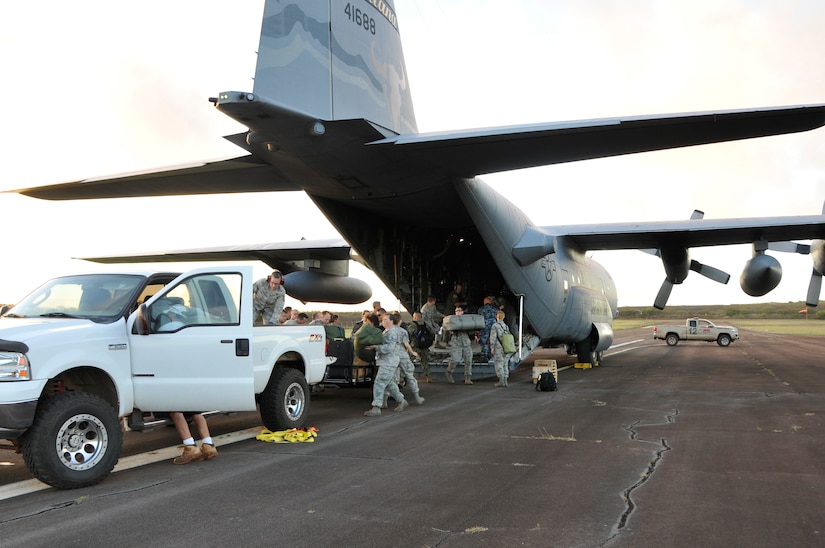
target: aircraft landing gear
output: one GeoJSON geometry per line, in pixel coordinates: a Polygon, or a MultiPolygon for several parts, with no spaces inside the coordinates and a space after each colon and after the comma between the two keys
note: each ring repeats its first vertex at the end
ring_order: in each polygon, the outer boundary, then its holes
{"type": "Polygon", "coordinates": [[[577,362],[574,364],[574,368],[579,369],[588,369],[599,366],[600,364],[602,356],[602,351],[597,352],[592,350],[592,342],[589,338],[576,343],[577,362]]]}

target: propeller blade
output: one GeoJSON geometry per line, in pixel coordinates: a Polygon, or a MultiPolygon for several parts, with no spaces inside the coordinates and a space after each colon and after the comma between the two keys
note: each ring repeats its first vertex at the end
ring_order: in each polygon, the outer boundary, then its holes
{"type": "Polygon", "coordinates": [[[771,242],[767,244],[767,249],[780,252],[804,254],[810,254],[811,246],[807,244],[801,244],[790,241],[784,242],[771,242]]]}
{"type": "Polygon", "coordinates": [[[822,275],[814,269],[812,272],[806,300],[806,305],[812,307],[816,307],[818,304],[821,291],[822,279],[822,275]]]}
{"type": "Polygon", "coordinates": [[[729,274],[713,267],[698,262],[692,259],[690,267],[691,270],[719,283],[727,284],[730,278],[729,274]]]}
{"type": "Polygon", "coordinates": [[[673,283],[666,279],[665,279],[658,293],[654,303],[654,307],[660,310],[664,310],[665,307],[670,295],[673,288],[673,283]]]}

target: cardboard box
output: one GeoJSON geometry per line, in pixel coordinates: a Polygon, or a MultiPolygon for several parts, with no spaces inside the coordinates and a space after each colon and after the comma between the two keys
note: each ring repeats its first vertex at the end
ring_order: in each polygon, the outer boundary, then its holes
{"type": "Polygon", "coordinates": [[[536,359],[534,363],[532,371],[532,381],[535,385],[538,381],[538,378],[541,373],[551,371],[558,383],[558,373],[556,360],[546,359],[536,359]]]}

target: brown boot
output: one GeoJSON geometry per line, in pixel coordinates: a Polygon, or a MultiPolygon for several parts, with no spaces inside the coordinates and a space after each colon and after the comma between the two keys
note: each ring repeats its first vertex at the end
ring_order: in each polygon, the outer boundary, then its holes
{"type": "Polygon", "coordinates": [[[214,445],[202,443],[200,449],[204,460],[208,460],[216,457],[218,453],[214,445]]]}
{"type": "Polygon", "coordinates": [[[465,385],[472,385],[473,383],[470,379],[469,377],[465,377],[464,382],[465,385]]]}
{"type": "Polygon", "coordinates": [[[445,377],[448,382],[452,384],[454,384],[454,379],[452,375],[452,373],[449,369],[445,371],[445,377]]]}
{"type": "Polygon", "coordinates": [[[181,455],[173,459],[173,464],[187,464],[193,461],[200,461],[204,459],[203,454],[200,449],[196,446],[182,445],[183,450],[181,455]]]}

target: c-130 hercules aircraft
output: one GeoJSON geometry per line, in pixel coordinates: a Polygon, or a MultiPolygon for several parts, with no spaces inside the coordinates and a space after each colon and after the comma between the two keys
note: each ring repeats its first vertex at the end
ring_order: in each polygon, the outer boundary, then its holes
{"type": "MultiPolygon", "coordinates": [[[[265,3],[253,92],[226,91],[210,99],[216,109],[248,127],[248,132],[225,137],[249,154],[196,167],[22,189],[18,193],[50,200],[304,190],[344,238],[328,256],[310,242],[209,249],[95,258],[101,262],[260,259],[269,264],[309,275],[299,291],[312,295],[314,284],[331,289],[324,300],[332,302],[362,302],[364,285],[347,281],[347,261],[351,256],[369,266],[410,311],[445,283],[463,282],[476,295],[508,293],[518,310],[519,325],[535,332],[545,345],[567,344],[581,365],[596,364],[613,341],[612,323],[617,311],[617,290],[607,270],[585,255],[589,250],[642,249],[660,256],[667,275],[654,305],[663,309],[673,284],[681,284],[691,270],[726,284],[728,274],[689,259],[690,247],[753,243],[755,256],[746,264],[739,283],[748,295],[762,296],[778,285],[782,269],[766,249],[810,253],[814,261],[808,304],[817,305],[825,260],[825,215],[745,219],[704,220],[700,211],[685,221],[541,227],[476,176],[481,174],[648,151],[805,131],[825,125],[825,105],[569,121],[423,134],[417,130],[394,4],[389,0],[304,0],[289,3],[270,0],[265,3]],[[814,239],[810,247],[790,241],[814,239]]],[[[302,284],[287,282],[288,291],[302,284]]]]}

